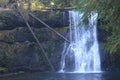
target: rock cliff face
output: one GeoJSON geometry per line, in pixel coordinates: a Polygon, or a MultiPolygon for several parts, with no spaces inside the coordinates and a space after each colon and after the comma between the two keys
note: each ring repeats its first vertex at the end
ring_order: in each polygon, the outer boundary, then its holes
{"type": "MultiPolygon", "coordinates": [[[[50,67],[47,62],[42,51],[39,47],[34,38],[27,27],[19,13],[16,11],[11,11],[7,10],[5,11],[0,11],[0,67],[3,67],[8,68],[8,71],[22,71],[20,70],[27,71],[34,70],[47,71],[51,70],[50,67]]],[[[51,58],[54,54],[55,55],[59,57],[58,61],[60,58],[60,56],[58,56],[60,50],[59,48],[61,47],[64,40],[62,39],[57,35],[49,30],[42,24],[31,17],[29,15],[29,17],[28,21],[34,32],[38,38],[47,55],[54,64],[53,65],[57,63],[58,65],[58,63],[51,58]]],[[[33,12],[36,16],[42,20],[51,27],[53,28],[60,33],[65,36],[66,31],[67,33],[68,28],[64,26],[68,26],[68,13],[66,12],[62,12],[46,11],[44,12],[36,11],[34,12],[33,12]]]]}
{"type": "MultiPolygon", "coordinates": [[[[0,65],[1,67],[5,67],[9,69],[9,71],[15,71],[24,70],[24,71],[28,70],[28,71],[32,70],[49,71],[50,69],[50,68],[43,54],[43,53],[37,44],[35,40],[30,32],[27,28],[19,27],[12,30],[6,30],[0,31],[0,65]]],[[[46,28],[33,28],[33,30],[38,38],[47,55],[49,58],[51,57],[56,53],[58,53],[59,49],[62,44],[64,40],[62,39],[57,35],[53,32],[50,31],[46,28]]],[[[64,35],[67,31],[67,28],[65,27],[63,28],[55,28],[55,30],[64,35]]]]}
{"type": "MultiPolygon", "coordinates": [[[[59,28],[57,27],[63,27],[68,26],[69,23],[68,18],[68,12],[61,12],[57,11],[59,12],[53,11],[44,11],[46,12],[42,11],[43,12],[39,11],[34,11],[33,14],[34,14],[39,18],[42,20],[51,27],[55,28],[55,27],[59,28]]],[[[25,23],[24,22],[24,21],[19,13],[20,12],[14,11],[0,11],[0,30],[8,30],[13,29],[19,27],[27,27],[25,23]]],[[[44,25],[34,19],[30,16],[29,17],[28,21],[31,26],[32,27],[36,28],[40,28],[45,27],[44,25]]],[[[28,18],[28,16],[24,16],[27,18],[28,18]]]]}

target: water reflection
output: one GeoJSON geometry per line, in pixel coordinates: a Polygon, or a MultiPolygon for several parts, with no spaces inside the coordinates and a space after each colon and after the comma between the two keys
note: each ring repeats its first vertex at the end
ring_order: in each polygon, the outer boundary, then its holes
{"type": "Polygon", "coordinates": [[[60,80],[105,80],[102,75],[103,74],[65,74],[67,75],[64,74],[61,78],[60,80]]]}

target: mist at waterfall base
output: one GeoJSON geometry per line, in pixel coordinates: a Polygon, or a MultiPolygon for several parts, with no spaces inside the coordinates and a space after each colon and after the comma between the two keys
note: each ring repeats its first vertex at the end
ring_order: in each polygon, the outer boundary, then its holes
{"type": "Polygon", "coordinates": [[[69,23],[70,28],[69,35],[70,44],[66,42],[65,41],[64,45],[61,58],[61,68],[59,72],[63,72],[63,73],[67,72],[82,73],[89,73],[100,72],[101,70],[100,58],[99,53],[99,47],[97,39],[97,29],[96,31],[97,23],[97,19],[98,13],[94,11],[90,13],[88,19],[89,23],[88,24],[84,24],[83,21],[83,17],[84,13],[82,13],[75,11],[69,11],[69,19],[70,25],[69,23]]]}

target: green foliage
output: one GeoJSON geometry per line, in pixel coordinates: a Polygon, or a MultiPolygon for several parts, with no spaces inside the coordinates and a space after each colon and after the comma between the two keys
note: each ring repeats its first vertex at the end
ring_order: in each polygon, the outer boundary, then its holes
{"type": "Polygon", "coordinates": [[[7,68],[3,67],[0,67],[0,73],[3,73],[7,71],[7,68]]]}
{"type": "Polygon", "coordinates": [[[41,0],[40,2],[44,4],[45,7],[52,8],[59,8],[70,7],[73,6],[71,7],[76,6],[74,4],[76,0],[41,0]],[[53,3],[53,4],[52,5],[52,3],[53,3]]]}
{"type": "Polygon", "coordinates": [[[1,51],[0,52],[0,67],[4,67],[8,68],[12,66],[10,65],[13,64],[13,60],[11,56],[6,54],[5,52],[1,51]]]}
{"type": "MultiPolygon", "coordinates": [[[[31,10],[33,11],[38,10],[45,7],[44,4],[43,4],[38,0],[33,0],[31,3],[31,10]]],[[[26,9],[28,8],[28,3],[26,3],[28,2],[24,3],[23,8],[26,9]]]]}
{"type": "Polygon", "coordinates": [[[99,11],[99,16],[100,14],[99,19],[102,18],[106,21],[108,21],[108,23],[103,25],[105,26],[104,29],[105,29],[110,33],[112,34],[109,36],[108,35],[107,42],[105,45],[107,47],[105,47],[112,55],[112,53],[116,53],[120,52],[119,49],[120,51],[120,14],[119,16],[120,12],[120,4],[119,6],[120,0],[114,0],[116,1],[112,0],[105,0],[103,1],[99,0],[101,1],[98,6],[100,7],[96,9],[99,11]]]}
{"type": "Polygon", "coordinates": [[[8,0],[0,0],[1,5],[3,3],[8,3],[10,1],[8,0]]]}
{"type": "Polygon", "coordinates": [[[113,35],[109,37],[108,37],[107,41],[108,41],[105,45],[106,48],[111,54],[119,51],[120,49],[119,45],[120,47],[120,35],[113,35]]]}

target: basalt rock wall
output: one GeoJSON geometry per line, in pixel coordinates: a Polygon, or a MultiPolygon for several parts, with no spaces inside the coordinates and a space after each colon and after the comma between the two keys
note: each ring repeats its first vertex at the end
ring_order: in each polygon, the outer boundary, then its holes
{"type": "MultiPolygon", "coordinates": [[[[21,71],[50,71],[51,69],[48,62],[47,61],[44,55],[44,53],[41,49],[36,42],[36,41],[30,32],[28,28],[24,27],[21,27],[10,30],[6,30],[0,31],[0,67],[4,67],[8,69],[8,72],[21,71]]],[[[55,33],[46,28],[32,28],[32,29],[37,37],[40,43],[49,59],[54,55],[56,55],[56,53],[59,53],[61,47],[64,41],[64,40],[55,33]]],[[[64,37],[66,33],[68,29],[69,28],[66,27],[62,28],[53,28],[60,33],[61,33],[64,37]]],[[[59,58],[60,60],[60,56],[58,56],[59,58]]],[[[53,60],[52,58],[51,60],[53,60]]]]}
{"type": "MultiPolygon", "coordinates": [[[[63,12],[57,11],[34,11],[33,14],[34,14],[40,19],[48,25],[53,28],[58,27],[63,27],[68,26],[69,23],[68,18],[68,11],[61,11],[63,12]]],[[[7,10],[9,11],[0,11],[0,30],[9,30],[19,27],[27,27],[23,19],[18,11],[11,11],[7,10]]],[[[28,21],[31,27],[38,28],[47,27],[45,26],[44,25],[33,18],[26,13],[25,12],[25,17],[28,21]]]]}

